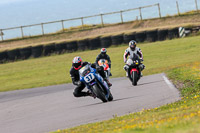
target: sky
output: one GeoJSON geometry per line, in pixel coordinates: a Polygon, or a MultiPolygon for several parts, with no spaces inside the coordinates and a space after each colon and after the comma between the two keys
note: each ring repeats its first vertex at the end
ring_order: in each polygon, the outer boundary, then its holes
{"type": "Polygon", "coordinates": [[[0,5],[11,4],[15,3],[20,2],[33,1],[31,0],[0,0],[0,5]]]}
{"type": "MultiPolygon", "coordinates": [[[[195,10],[195,0],[0,0],[0,29],[4,29],[14,27],[20,27],[18,26],[37,24],[53,21],[64,20],[68,19],[81,17],[94,15],[104,13],[112,12],[145,6],[160,3],[161,11],[162,16],[168,15],[172,15],[177,14],[176,1],[180,2],[179,3],[181,13],[182,12],[193,10],[195,10]]],[[[143,16],[145,17],[149,16],[158,17],[158,8],[156,7],[146,9],[142,9],[143,16]]],[[[106,15],[104,18],[105,22],[108,23],[118,22],[120,19],[119,15],[106,15]]],[[[124,13],[124,19],[129,20],[134,20],[138,16],[139,12],[137,9],[137,11],[126,13],[124,13]]],[[[73,24],[82,25],[79,21],[77,22],[71,22],[64,24],[69,27],[73,24]]],[[[94,20],[87,19],[85,22],[94,22],[95,25],[97,20],[99,24],[100,19],[98,17],[94,20]]],[[[55,31],[54,27],[56,26],[49,25],[49,27],[45,27],[45,29],[53,29],[49,32],[55,31]]],[[[10,33],[6,33],[6,35],[10,34],[15,31],[10,31],[10,33]]],[[[199,5],[200,10],[200,0],[197,0],[199,5]]],[[[20,34],[19,30],[16,30],[16,33],[20,34]]],[[[37,31],[40,32],[40,29],[37,31]]]]}
{"type": "MultiPolygon", "coordinates": [[[[176,0],[152,0],[151,1],[147,0],[0,0],[0,29],[5,28],[24,25],[40,23],[44,22],[53,21],[78,17],[88,16],[97,14],[111,12],[116,11],[144,6],[153,4],[158,3],[160,3],[161,7],[161,13],[168,12],[169,15],[173,10],[176,11],[176,0]]],[[[178,1],[180,6],[183,7],[183,3],[184,4],[189,8],[191,1],[196,1],[194,0],[177,0],[178,1]]],[[[200,3],[200,0],[197,1],[200,3]]],[[[151,10],[155,10],[157,9],[153,9],[151,10]]],[[[182,10],[182,8],[179,9],[182,10]]]]}

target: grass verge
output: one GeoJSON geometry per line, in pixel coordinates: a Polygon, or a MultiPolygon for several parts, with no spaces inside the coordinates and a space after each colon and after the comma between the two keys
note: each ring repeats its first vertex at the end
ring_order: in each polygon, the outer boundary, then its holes
{"type": "Polygon", "coordinates": [[[168,77],[174,82],[176,86],[178,86],[182,94],[182,98],[180,101],[157,108],[151,109],[143,109],[142,111],[128,115],[123,116],[119,117],[116,116],[112,119],[105,121],[80,126],[64,130],[59,130],[53,133],[83,133],[88,132],[86,133],[102,132],[107,133],[105,132],[112,133],[129,133],[133,132],[140,133],[140,132],[145,133],[156,133],[160,132],[164,133],[167,132],[180,133],[200,132],[200,126],[199,128],[200,122],[200,62],[196,62],[191,64],[178,67],[168,71],[167,72],[168,77]]]}
{"type": "MultiPolygon", "coordinates": [[[[0,91],[7,91],[21,89],[39,87],[66,83],[70,83],[71,79],[69,73],[71,66],[72,59],[76,56],[81,56],[84,61],[94,62],[98,53],[100,53],[100,49],[89,51],[81,51],[73,53],[68,53],[61,55],[56,55],[35,59],[14,62],[0,65],[0,91]]],[[[183,64],[200,60],[200,51],[199,53],[200,45],[200,36],[193,37],[189,37],[181,39],[168,40],[159,42],[137,44],[142,49],[144,56],[144,64],[147,66],[143,73],[145,75],[160,73],[164,71],[183,64]]],[[[122,77],[126,75],[123,69],[124,64],[123,61],[123,54],[125,50],[128,46],[127,45],[113,46],[107,49],[109,55],[110,55],[112,63],[112,70],[113,77],[122,77]]]]}

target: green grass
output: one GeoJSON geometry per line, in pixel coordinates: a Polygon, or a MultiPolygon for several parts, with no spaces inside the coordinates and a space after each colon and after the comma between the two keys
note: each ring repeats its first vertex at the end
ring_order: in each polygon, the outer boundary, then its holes
{"type": "Polygon", "coordinates": [[[122,116],[120,117],[114,116],[114,118],[109,120],[80,126],[64,130],[59,130],[53,133],[86,133],[84,132],[91,133],[97,132],[110,133],[133,133],[131,132],[138,133],[161,133],[159,132],[166,133],[188,133],[192,132],[196,133],[200,132],[200,74],[200,61],[187,65],[183,65],[182,67],[178,67],[167,71],[168,77],[178,86],[180,83],[184,86],[179,88],[182,94],[182,98],[180,101],[157,108],[151,109],[144,109],[139,112],[128,115],[122,116]]]}
{"type": "MultiPolygon", "coordinates": [[[[100,49],[96,50],[90,51],[81,51],[73,53],[68,53],[61,55],[55,55],[53,56],[27,60],[4,64],[0,64],[0,91],[6,91],[20,89],[39,87],[66,83],[70,83],[71,79],[69,73],[70,67],[71,69],[71,64],[73,57],[77,56],[81,56],[84,61],[94,62],[97,55],[100,51],[100,49]]],[[[160,73],[164,71],[183,64],[200,60],[200,35],[195,37],[186,37],[188,38],[170,40],[159,42],[137,44],[142,49],[144,56],[144,64],[147,66],[143,73],[145,75],[160,73]]],[[[113,46],[107,49],[109,55],[110,55],[112,62],[112,71],[113,77],[122,77],[126,75],[123,69],[123,54],[125,50],[128,46],[127,45],[113,46]]]]}

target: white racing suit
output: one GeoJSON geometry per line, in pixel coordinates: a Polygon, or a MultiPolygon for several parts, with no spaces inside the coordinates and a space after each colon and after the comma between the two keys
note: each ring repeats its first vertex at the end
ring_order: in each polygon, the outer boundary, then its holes
{"type": "MultiPolygon", "coordinates": [[[[136,47],[134,51],[129,48],[131,47],[129,47],[125,50],[124,54],[123,59],[124,57],[124,63],[128,62],[127,61],[128,56],[130,59],[134,54],[134,53],[139,56],[141,61],[143,61],[143,56],[142,52],[140,48],[136,47]]],[[[141,72],[145,67],[144,64],[141,63],[139,67],[140,69],[141,72]]],[[[127,70],[125,68],[128,66],[126,65],[125,64],[124,69],[127,70]]]]}

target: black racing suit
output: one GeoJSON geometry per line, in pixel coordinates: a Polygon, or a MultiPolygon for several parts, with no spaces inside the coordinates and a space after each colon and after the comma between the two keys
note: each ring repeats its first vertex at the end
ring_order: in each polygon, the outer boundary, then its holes
{"type": "MultiPolygon", "coordinates": [[[[88,93],[87,92],[83,92],[81,91],[85,88],[85,84],[81,82],[80,83],[79,70],[75,70],[74,67],[71,67],[70,72],[70,74],[72,81],[73,84],[77,86],[76,87],[73,93],[75,97],[89,96],[88,95],[88,93]]],[[[95,64],[92,64],[91,67],[95,68],[100,75],[104,78],[105,78],[105,76],[104,71],[102,67],[96,67],[95,64]]],[[[88,62],[83,62],[82,67],[88,64],[88,62]]]]}
{"type": "Polygon", "coordinates": [[[108,60],[108,64],[111,69],[111,62],[110,57],[106,54],[100,54],[96,57],[96,61],[95,62],[98,67],[98,62],[101,58],[102,59],[108,60]]]}

